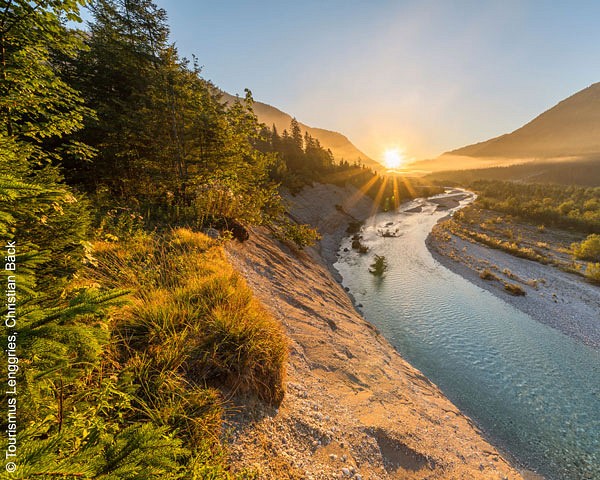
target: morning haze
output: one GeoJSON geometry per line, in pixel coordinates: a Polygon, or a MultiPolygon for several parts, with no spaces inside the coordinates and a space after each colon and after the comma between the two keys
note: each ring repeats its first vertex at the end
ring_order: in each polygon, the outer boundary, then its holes
{"type": "Polygon", "coordinates": [[[306,124],[343,132],[361,151],[380,161],[386,148],[401,147],[409,158],[433,158],[446,151],[513,131],[559,101],[597,81],[600,73],[596,47],[600,40],[596,21],[600,14],[600,5],[594,2],[358,2],[354,1],[262,2],[219,2],[210,6],[191,0],[161,0],[158,4],[169,12],[173,39],[184,56],[198,55],[205,75],[231,94],[242,93],[244,88],[251,88],[255,98],[290,113],[306,124]]]}

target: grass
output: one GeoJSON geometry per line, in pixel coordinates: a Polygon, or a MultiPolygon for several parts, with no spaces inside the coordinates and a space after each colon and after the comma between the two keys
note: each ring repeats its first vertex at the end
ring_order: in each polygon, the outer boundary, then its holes
{"type": "Polygon", "coordinates": [[[235,395],[253,396],[271,405],[277,405],[283,400],[288,350],[288,342],[280,325],[258,302],[245,282],[229,263],[221,245],[203,234],[186,229],[178,229],[164,235],[140,233],[125,243],[98,242],[95,251],[95,266],[88,271],[88,280],[110,288],[128,288],[131,292],[131,302],[114,313],[111,328],[114,362],[128,375],[132,376],[135,388],[133,405],[140,416],[171,429],[184,439],[184,446],[217,463],[224,461],[221,444],[223,416],[226,406],[224,399],[235,395]]]}
{"type": "Polygon", "coordinates": [[[488,269],[485,269],[480,272],[480,278],[486,280],[499,280],[499,278],[488,269]]]}

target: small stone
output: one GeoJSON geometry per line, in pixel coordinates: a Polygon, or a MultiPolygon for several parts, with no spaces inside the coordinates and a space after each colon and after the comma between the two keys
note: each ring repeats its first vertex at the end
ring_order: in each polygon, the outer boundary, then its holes
{"type": "Polygon", "coordinates": [[[330,454],[329,456],[332,461],[338,460],[337,459],[337,455],[333,454],[330,454]]]}
{"type": "Polygon", "coordinates": [[[207,229],[203,229],[203,233],[212,239],[218,239],[220,238],[220,234],[219,231],[213,228],[205,228],[207,229]]]}
{"type": "Polygon", "coordinates": [[[357,473],[354,478],[356,479],[354,480],[362,480],[362,476],[361,475],[357,473]]]}
{"type": "Polygon", "coordinates": [[[348,476],[348,478],[351,474],[350,475],[350,470],[348,468],[344,467],[343,469],[342,467],[342,473],[344,476],[348,476]]]}
{"type": "Polygon", "coordinates": [[[342,455],[341,460],[343,461],[341,462],[345,462],[347,461],[347,457],[346,455],[342,455]]]}

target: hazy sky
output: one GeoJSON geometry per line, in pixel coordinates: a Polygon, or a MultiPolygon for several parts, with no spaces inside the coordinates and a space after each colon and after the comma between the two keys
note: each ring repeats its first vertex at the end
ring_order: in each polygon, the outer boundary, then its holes
{"type": "Polygon", "coordinates": [[[205,76],[227,92],[242,94],[245,87],[252,89],[255,99],[273,105],[309,125],[340,131],[371,157],[379,159],[386,148],[403,147],[408,157],[431,158],[445,151],[512,131],[557,102],[600,79],[600,1],[414,1],[352,0],[240,1],[158,0],[157,4],[168,11],[172,39],[183,56],[197,55],[205,76]]]}

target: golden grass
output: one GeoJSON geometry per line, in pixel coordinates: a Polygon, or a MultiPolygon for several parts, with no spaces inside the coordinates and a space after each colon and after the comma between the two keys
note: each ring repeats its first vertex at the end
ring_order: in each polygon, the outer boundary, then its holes
{"type": "Polygon", "coordinates": [[[245,282],[228,262],[222,246],[205,235],[186,229],[176,229],[165,235],[141,234],[124,243],[97,242],[95,252],[97,266],[90,269],[89,276],[102,285],[111,288],[128,288],[132,291],[130,304],[113,313],[113,339],[118,362],[135,377],[137,406],[141,414],[160,424],[170,425],[196,444],[206,443],[208,438],[216,446],[221,433],[223,397],[238,393],[251,394],[275,406],[283,400],[288,347],[288,342],[280,325],[258,302],[245,282]]]}

